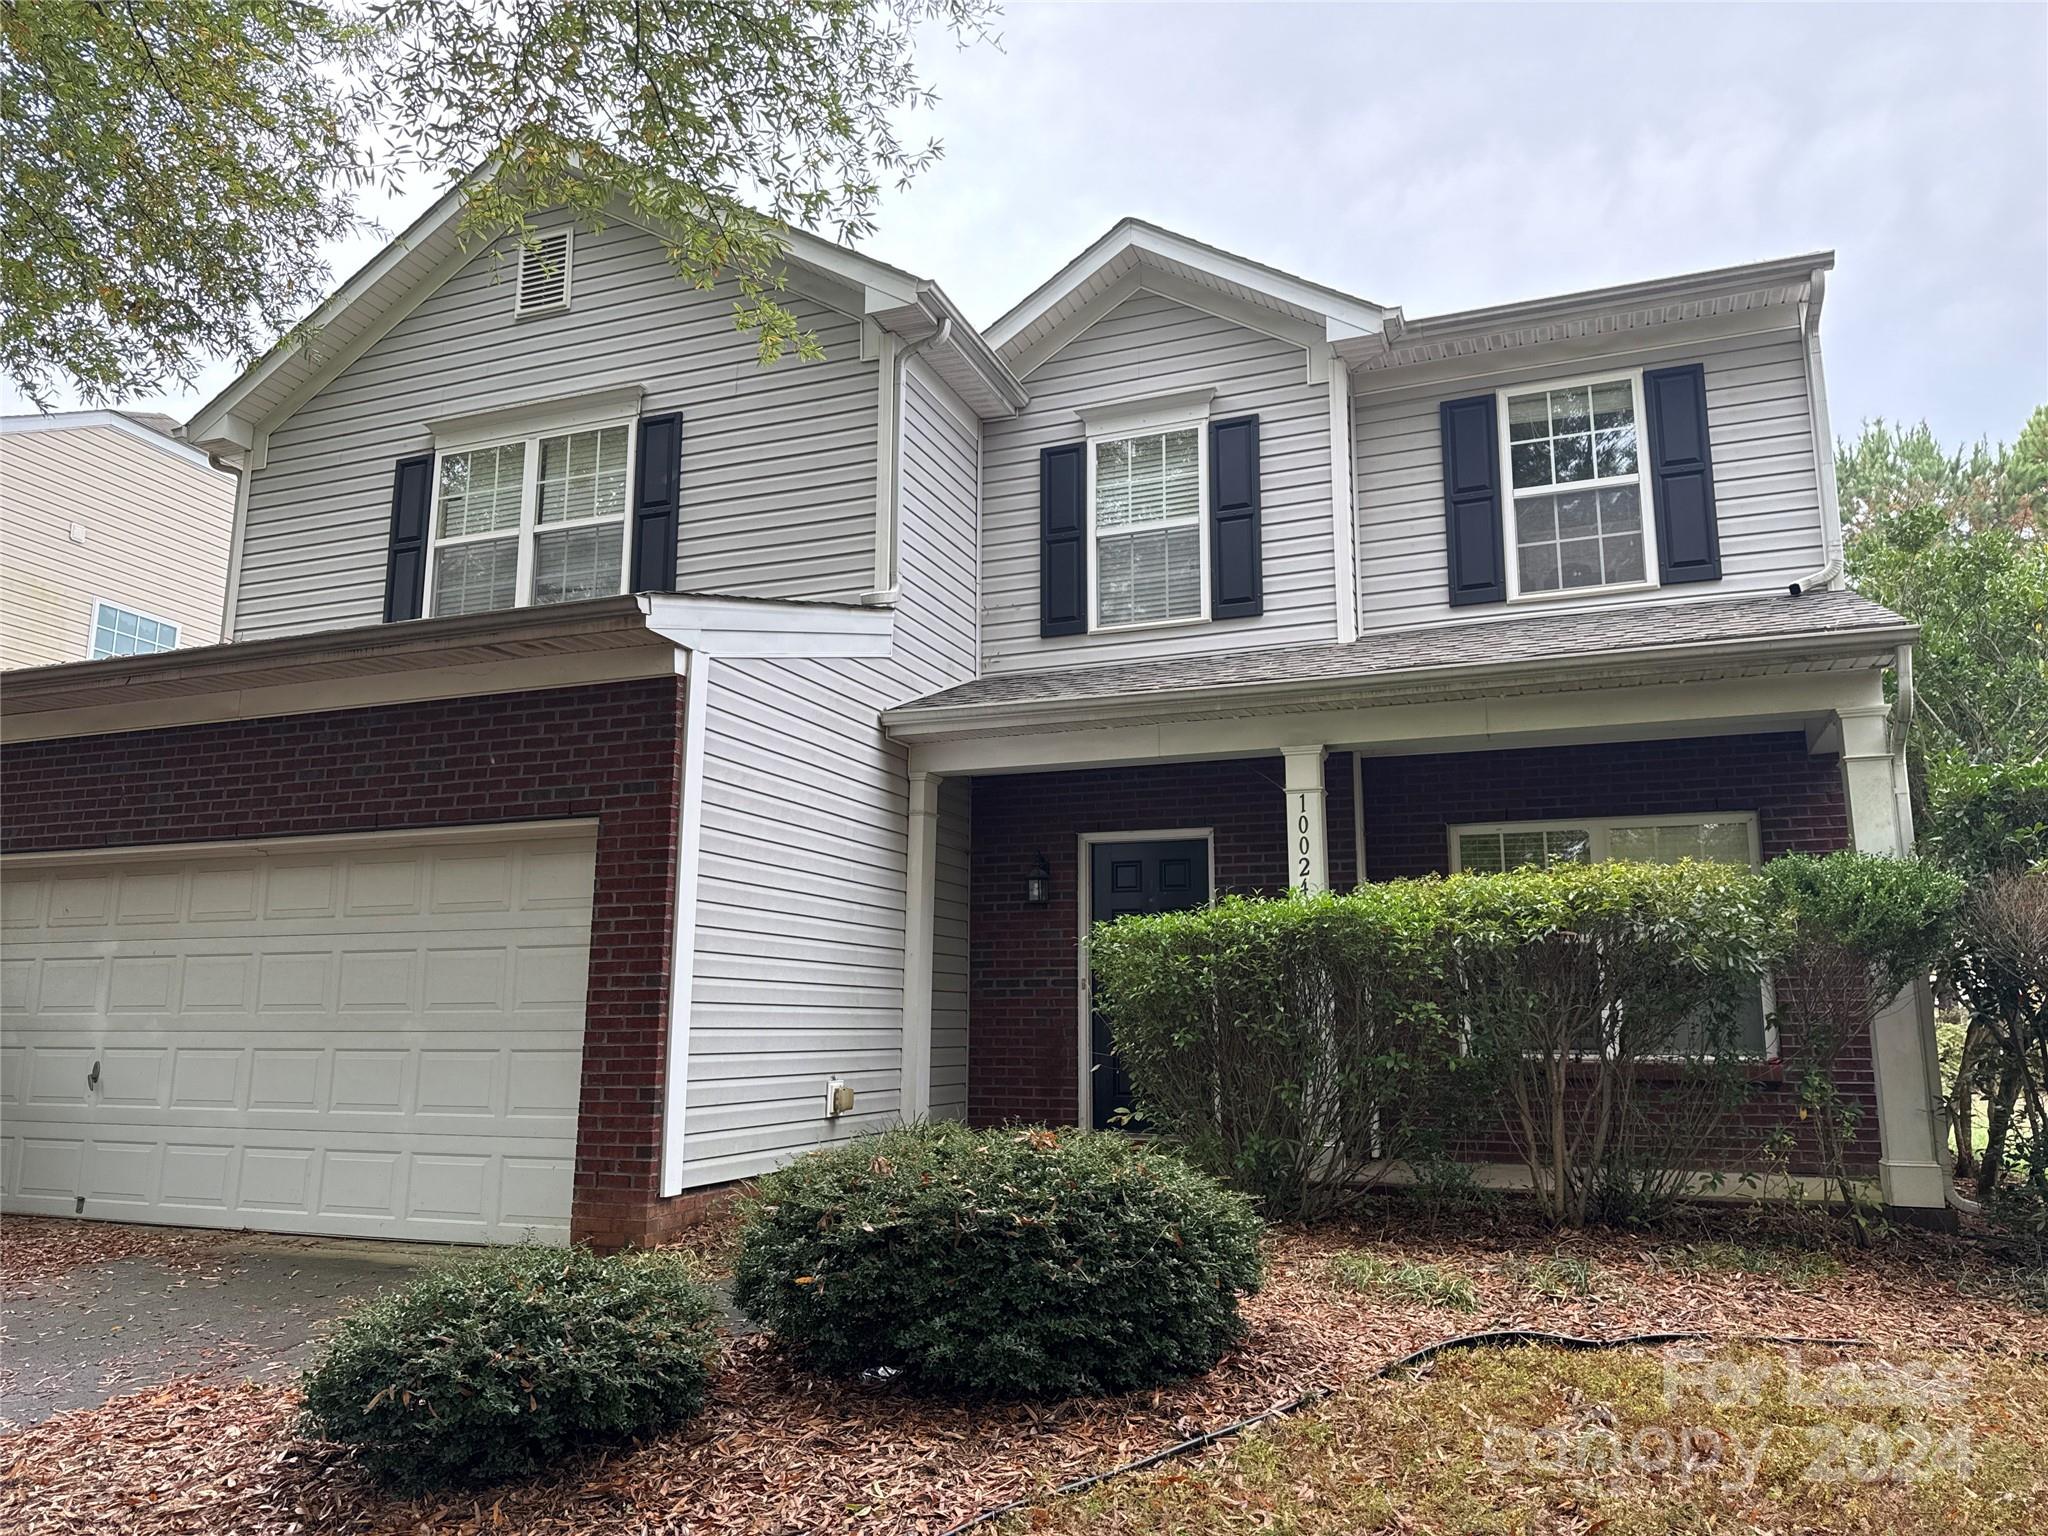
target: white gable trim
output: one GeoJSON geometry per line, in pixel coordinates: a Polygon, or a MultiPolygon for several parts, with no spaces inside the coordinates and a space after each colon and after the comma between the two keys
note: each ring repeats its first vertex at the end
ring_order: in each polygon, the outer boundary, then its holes
{"type": "Polygon", "coordinates": [[[1128,252],[1175,262],[1318,316],[1338,328],[1319,339],[1336,334],[1375,333],[1380,329],[1381,308],[1365,301],[1137,220],[1126,218],[987,329],[989,342],[1003,350],[1025,331],[1047,317],[1099,271],[1128,252]]]}
{"type": "Polygon", "coordinates": [[[1321,328],[1195,285],[1158,270],[1139,267],[1126,274],[1054,330],[1008,359],[1017,377],[1025,379],[1131,298],[1145,292],[1302,349],[1306,355],[1306,382],[1321,383],[1326,378],[1330,353],[1321,328]]]}
{"type": "MultiPolygon", "coordinates": [[[[443,283],[505,236],[478,245],[455,240],[468,183],[454,187],[353,276],[306,321],[193,416],[185,432],[191,441],[216,451],[250,453],[268,430],[297,410],[386,335],[443,283]],[[324,359],[317,356],[321,339],[360,305],[377,306],[376,317],[324,359]],[[304,375],[281,400],[252,404],[252,398],[296,364],[304,375]],[[453,248],[424,271],[405,271],[407,260],[431,245],[452,243],[453,248]]],[[[870,293],[913,306],[926,286],[919,278],[800,230],[786,234],[785,257],[800,273],[793,290],[859,320],[862,298],[870,293]]],[[[660,239],[663,231],[625,209],[614,209],[606,222],[631,226],[660,239]]]]}
{"type": "Polygon", "coordinates": [[[117,431],[143,442],[165,454],[201,468],[214,469],[206,453],[115,410],[88,410],[0,418],[0,436],[22,435],[86,430],[100,428],[117,431]]]}

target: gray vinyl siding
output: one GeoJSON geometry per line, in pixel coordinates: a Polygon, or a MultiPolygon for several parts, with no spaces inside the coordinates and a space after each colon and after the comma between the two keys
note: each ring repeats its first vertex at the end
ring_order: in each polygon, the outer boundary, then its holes
{"type": "Polygon", "coordinates": [[[931,1118],[965,1119],[968,1105],[969,973],[971,824],[970,780],[947,781],[941,788],[939,810],[934,958],[931,1118]]]}
{"type": "Polygon", "coordinates": [[[1361,629],[1393,628],[1506,613],[1577,611],[1633,602],[1705,599],[1774,591],[1822,564],[1823,520],[1801,343],[1789,335],[1686,346],[1644,361],[1650,366],[1698,361],[1704,365],[1723,576],[1720,581],[1536,603],[1452,608],[1448,605],[1439,403],[1508,385],[1598,369],[1595,361],[1464,380],[1431,393],[1356,402],[1354,435],[1361,629]]]}
{"type": "Polygon", "coordinates": [[[1140,292],[1118,306],[1040,365],[1025,381],[1033,398],[1019,417],[985,424],[983,453],[983,670],[994,673],[1335,639],[1335,617],[1327,386],[1308,383],[1302,348],[1154,294],[1140,292]],[[1260,418],[1264,615],[1255,619],[1045,639],[1039,635],[1039,454],[1043,448],[1085,437],[1076,409],[1213,385],[1212,420],[1254,413],[1260,418]]]}
{"type": "Polygon", "coordinates": [[[759,365],[753,339],[733,327],[733,290],[695,291],[677,280],[653,236],[618,223],[597,234],[579,229],[573,256],[572,309],[514,320],[512,264],[481,251],[271,434],[266,465],[252,474],[236,621],[239,639],[380,621],[394,461],[430,449],[429,419],[637,384],[644,388],[644,414],[683,414],[679,577],[684,589],[770,597],[854,599],[872,584],[878,364],[859,360],[859,322],[792,293],[785,300],[818,335],[826,360],[759,365]]]}
{"type": "MultiPolygon", "coordinates": [[[[888,658],[835,660],[714,660],[706,708],[696,946],[685,1114],[684,1179],[692,1187],[758,1174],[804,1149],[878,1128],[900,1119],[908,787],[906,752],[881,732],[880,710],[973,676],[975,495],[972,419],[944,390],[911,369],[903,419],[901,588],[894,653],[888,658]],[[840,1076],[856,1091],[854,1111],[831,1121],[821,1114],[825,1085],[840,1076]]],[[[942,786],[934,1003],[934,1113],[965,1113],[966,784],[942,786]]]]}

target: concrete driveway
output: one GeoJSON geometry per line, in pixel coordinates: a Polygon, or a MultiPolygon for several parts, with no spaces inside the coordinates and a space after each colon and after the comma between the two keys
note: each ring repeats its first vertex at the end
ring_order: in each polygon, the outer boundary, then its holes
{"type": "MultiPolygon", "coordinates": [[[[80,1236],[84,1261],[72,1268],[45,1266],[27,1278],[9,1276],[0,1310],[0,1430],[24,1427],[71,1408],[90,1407],[181,1375],[288,1379],[307,1365],[336,1318],[351,1306],[427,1264],[463,1250],[424,1245],[233,1234],[170,1233],[159,1229],[125,1229],[124,1240],[106,1245],[104,1232],[80,1236]]],[[[0,1226],[0,1245],[21,1229],[12,1218],[0,1226]]],[[[57,1229],[38,1223],[44,1244],[57,1229]]]]}

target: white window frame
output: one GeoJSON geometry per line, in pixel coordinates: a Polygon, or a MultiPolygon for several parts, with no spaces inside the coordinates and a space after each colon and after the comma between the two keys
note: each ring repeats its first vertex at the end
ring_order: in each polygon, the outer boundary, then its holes
{"type": "Polygon", "coordinates": [[[182,625],[128,603],[93,597],[84,655],[88,660],[118,659],[124,654],[129,656],[161,654],[177,648],[182,637],[182,625]],[[139,620],[146,620],[171,631],[171,644],[158,650],[132,653],[109,653],[105,658],[96,654],[97,637],[102,613],[107,610],[134,615],[139,620]]]}
{"type": "Polygon", "coordinates": [[[621,557],[615,596],[628,590],[632,552],[633,485],[637,467],[638,413],[526,427],[524,431],[435,442],[432,494],[428,511],[428,549],[421,613],[433,617],[439,551],[464,545],[517,538],[514,609],[532,606],[531,588],[538,524],[539,445],[544,438],[579,435],[623,426],[626,433],[625,493],[618,518],[592,518],[546,527],[546,532],[616,523],[621,527],[621,557]],[[511,445],[524,444],[519,522],[514,528],[444,538],[439,533],[442,469],[447,456],[511,445]]]}
{"type": "MultiPolygon", "coordinates": [[[[1086,439],[1089,632],[1112,634],[1205,624],[1211,619],[1211,533],[1208,411],[1206,401],[1198,412],[1185,409],[1151,415],[1135,415],[1091,428],[1086,439]],[[1096,456],[1098,445],[1163,434],[1192,428],[1197,439],[1197,504],[1199,608],[1196,614],[1105,625],[1100,618],[1101,563],[1098,557],[1096,456]]],[[[1124,529],[1123,533],[1140,532],[1144,529],[1124,529]]]]}
{"type": "MultiPolygon", "coordinates": [[[[1755,812],[1728,811],[1724,812],[1694,812],[1665,815],[1572,818],[1454,824],[1447,826],[1448,864],[1453,875],[1462,871],[1460,840],[1466,835],[1568,831],[1585,831],[1589,840],[1589,859],[1600,863],[1610,858],[1610,833],[1615,828],[1701,825],[1707,823],[1742,823],[1747,829],[1751,871],[1762,869],[1759,818],[1755,812]]],[[[1767,973],[1762,980],[1763,1032],[1762,1062],[1773,1063],[1780,1059],[1773,980],[1767,973]]]]}
{"type": "Polygon", "coordinates": [[[1503,502],[1502,525],[1509,602],[1534,603],[1658,589],[1660,584],[1642,368],[1532,381],[1496,390],[1497,437],[1503,502]],[[1638,487],[1644,555],[1643,580],[1600,584],[1524,593],[1521,589],[1516,510],[1518,494],[1513,483],[1510,398],[1542,392],[1623,382],[1631,384],[1637,439],[1637,472],[1632,476],[1600,477],[1521,492],[1528,497],[1621,487],[1633,483],[1638,487]]]}

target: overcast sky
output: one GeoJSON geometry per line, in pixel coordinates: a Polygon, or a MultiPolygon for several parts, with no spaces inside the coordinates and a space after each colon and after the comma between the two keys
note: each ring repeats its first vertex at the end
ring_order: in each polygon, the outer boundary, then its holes
{"type": "MultiPolygon", "coordinates": [[[[1929,420],[1945,438],[2011,438],[2048,385],[2048,5],[1623,6],[1010,5],[1001,49],[928,46],[921,66],[943,99],[909,126],[945,139],[944,162],[886,203],[872,253],[940,281],[975,321],[988,323],[1126,213],[1417,315],[1825,248],[1838,252],[1822,328],[1834,425],[1844,435],[1866,416],[1929,420]]],[[[195,391],[158,406],[184,416],[230,377],[214,368],[195,391]]],[[[426,193],[381,215],[395,230],[425,203],[426,193]]],[[[361,244],[335,252],[338,276],[370,254],[361,244]]]]}

